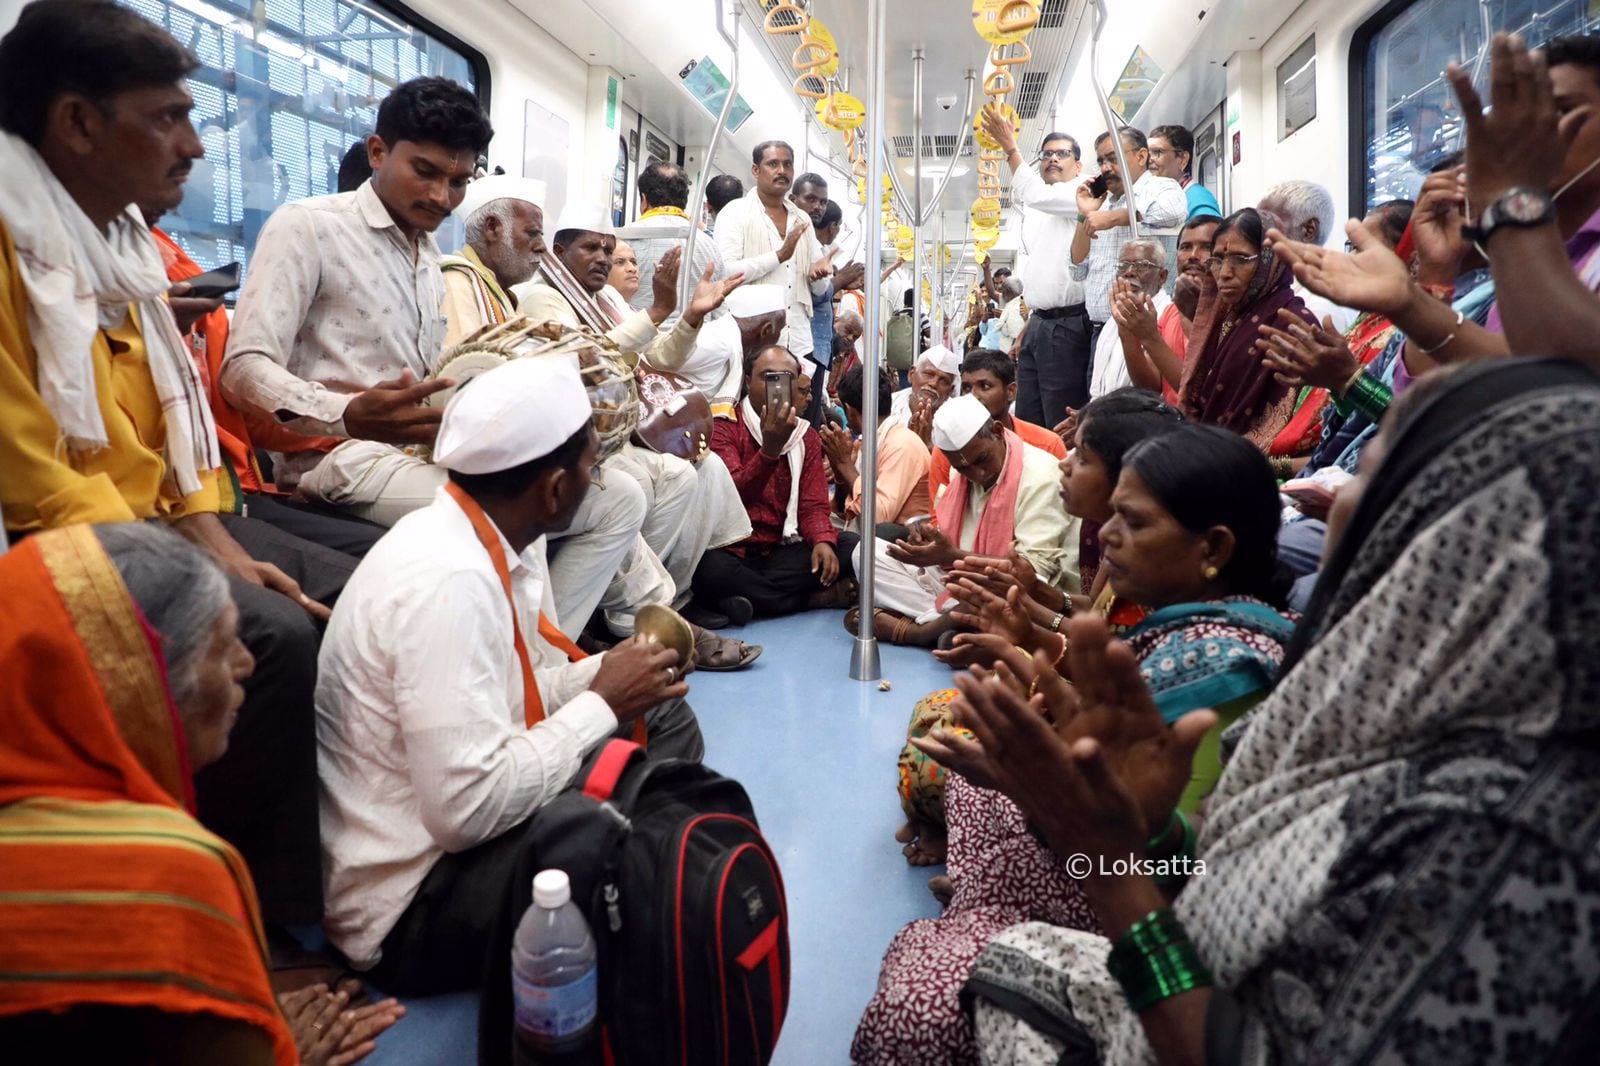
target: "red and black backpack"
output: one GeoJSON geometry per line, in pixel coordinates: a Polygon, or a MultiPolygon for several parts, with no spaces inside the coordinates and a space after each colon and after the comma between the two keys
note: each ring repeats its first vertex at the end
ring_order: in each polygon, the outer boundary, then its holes
{"type": "MultiPolygon", "coordinates": [[[[605,1059],[608,1066],[753,1066],[770,1062],[788,1006],[790,962],[786,899],[776,858],[762,835],[742,786],[696,762],[651,758],[635,743],[613,739],[593,759],[582,790],[565,793],[540,811],[528,828],[528,876],[513,890],[512,929],[526,907],[535,869],[563,869],[596,938],[605,1059]]],[[[513,1037],[508,950],[491,962],[480,1013],[480,1062],[511,1063],[513,1037]]]]}

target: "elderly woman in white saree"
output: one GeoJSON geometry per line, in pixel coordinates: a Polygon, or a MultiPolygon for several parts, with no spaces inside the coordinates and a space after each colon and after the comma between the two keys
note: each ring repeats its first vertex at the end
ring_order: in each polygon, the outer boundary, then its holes
{"type": "Polygon", "coordinates": [[[1058,853],[1085,855],[1083,886],[1109,939],[1030,923],[1002,933],[979,961],[965,990],[986,1064],[1592,1062],[1600,1028],[1600,566],[1600,377],[1569,363],[1502,360],[1454,375],[1402,410],[1380,439],[1354,504],[1275,692],[1227,735],[1234,749],[1216,790],[1189,879],[1170,906],[1152,877],[1115,863],[1175,854],[1161,829],[1186,775],[1182,734],[1209,721],[1203,710],[1165,731],[1126,646],[1109,642],[1099,619],[1073,620],[1070,659],[1079,705],[1054,708],[1053,730],[1007,675],[961,678],[966,715],[999,781],[1058,853]]]}

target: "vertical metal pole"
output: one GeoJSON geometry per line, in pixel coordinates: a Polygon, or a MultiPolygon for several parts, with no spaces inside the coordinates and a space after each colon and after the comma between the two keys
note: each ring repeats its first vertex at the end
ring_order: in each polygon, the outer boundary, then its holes
{"type": "Polygon", "coordinates": [[[923,277],[922,252],[924,244],[922,230],[924,218],[922,175],[923,68],[925,53],[921,48],[912,50],[913,82],[913,204],[911,225],[913,229],[913,352],[918,352],[921,343],[924,314],[921,289],[923,277]]]}
{"type": "Polygon", "coordinates": [[[869,127],[867,145],[869,167],[866,184],[869,193],[864,244],[868,266],[864,277],[866,310],[863,365],[863,409],[867,417],[861,444],[861,523],[858,576],[859,588],[859,621],[849,669],[850,679],[876,682],[881,676],[879,650],[873,627],[875,558],[877,427],[883,336],[881,285],[882,211],[877,209],[885,163],[884,140],[886,95],[885,12],[886,0],[868,0],[868,49],[871,65],[871,90],[866,96],[869,127]]]}
{"type": "Polygon", "coordinates": [[[1091,78],[1106,122],[1122,178],[1125,204],[1128,212],[1131,238],[1137,240],[1140,236],[1138,210],[1133,188],[1138,176],[1130,173],[1120,130],[1125,123],[1114,113],[1100,78],[1098,60],[1098,51],[1101,33],[1109,17],[1104,0],[1094,0],[1095,21],[1090,54],[1091,78]]]}
{"type": "Polygon", "coordinates": [[[737,94],[739,82],[739,24],[741,9],[737,1],[733,4],[731,33],[724,23],[724,0],[713,0],[718,33],[733,49],[727,96],[717,118],[698,179],[691,192],[689,231],[681,262],[678,291],[678,311],[681,316],[691,300],[700,279],[693,267],[696,245],[705,206],[705,190],[718,146],[737,94]]]}

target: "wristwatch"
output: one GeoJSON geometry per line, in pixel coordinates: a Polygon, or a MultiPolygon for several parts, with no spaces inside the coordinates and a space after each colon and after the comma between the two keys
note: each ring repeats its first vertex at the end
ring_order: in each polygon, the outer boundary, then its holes
{"type": "Polygon", "coordinates": [[[1520,186],[1513,188],[1482,210],[1477,226],[1465,226],[1462,231],[1468,239],[1485,245],[1490,236],[1502,226],[1529,228],[1554,222],[1556,218],[1555,201],[1546,191],[1520,186]]]}

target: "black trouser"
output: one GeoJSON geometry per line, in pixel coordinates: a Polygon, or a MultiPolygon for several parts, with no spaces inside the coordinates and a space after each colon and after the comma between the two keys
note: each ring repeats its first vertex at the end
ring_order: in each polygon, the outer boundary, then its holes
{"type": "MultiPolygon", "coordinates": [[[[195,777],[200,822],[237,848],[251,870],[266,921],[284,925],[315,924],[322,916],[321,854],[318,815],[314,703],[319,628],[301,606],[280,593],[230,577],[230,587],[240,614],[240,637],[257,661],[225,755],[195,777]]],[[[340,594],[357,564],[353,558],[296,537],[256,519],[222,514],[221,523],[253,558],[279,566],[311,598],[330,606],[340,594]]]]}
{"type": "Polygon", "coordinates": [[[1084,306],[1080,304],[1065,308],[1035,309],[1021,338],[1018,357],[1016,417],[1050,429],[1065,418],[1067,408],[1080,409],[1088,402],[1093,350],[1092,327],[1084,306]]]}
{"type": "Polygon", "coordinates": [[[334,509],[264,494],[250,493],[245,498],[245,513],[249,518],[258,519],[294,536],[358,559],[363,558],[367,552],[387,531],[386,527],[344,514],[332,513],[334,509]]]}
{"type": "MultiPolygon", "coordinates": [[[[749,598],[758,616],[773,616],[791,614],[807,609],[809,597],[825,588],[812,570],[811,546],[802,542],[764,549],[746,545],[742,557],[725,548],[706,551],[692,579],[696,596],[709,605],[731,595],[749,598]]],[[[835,549],[839,562],[838,582],[853,578],[853,553],[860,538],[854,533],[840,531],[835,549]]]]}
{"type": "MultiPolygon", "coordinates": [[[[528,859],[524,836],[532,818],[491,840],[461,852],[445,854],[434,864],[408,906],[382,942],[380,962],[369,973],[375,985],[387,994],[418,997],[480,987],[486,967],[502,970],[510,951],[515,922],[497,939],[496,930],[508,898],[520,894],[525,902],[516,911],[517,919],[526,908],[531,878],[524,884],[513,875],[528,859]]],[[[705,749],[696,718],[685,700],[673,700],[647,712],[648,749],[652,757],[700,760],[705,749]]],[[[631,739],[633,726],[620,727],[615,736],[631,739]]]]}

